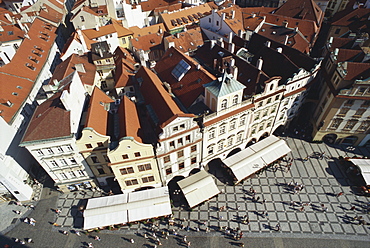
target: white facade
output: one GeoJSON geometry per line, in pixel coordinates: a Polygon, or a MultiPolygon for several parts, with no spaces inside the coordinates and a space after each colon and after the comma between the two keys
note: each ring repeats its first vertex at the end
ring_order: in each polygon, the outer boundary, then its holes
{"type": "Polygon", "coordinates": [[[115,9],[115,19],[123,21],[123,26],[127,28],[134,26],[138,26],[139,28],[143,28],[149,24],[146,14],[142,10],[141,5],[137,5],[133,6],[130,4],[128,4],[124,1],[113,1],[115,9]]]}
{"type": "Polygon", "coordinates": [[[22,39],[16,39],[18,40],[13,40],[8,42],[4,42],[1,44],[0,57],[2,60],[4,64],[8,64],[16,53],[16,52],[18,48],[22,42],[22,39]]]}

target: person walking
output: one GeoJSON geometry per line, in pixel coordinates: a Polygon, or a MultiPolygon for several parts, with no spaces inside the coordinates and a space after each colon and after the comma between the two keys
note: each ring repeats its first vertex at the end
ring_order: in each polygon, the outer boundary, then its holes
{"type": "Polygon", "coordinates": [[[134,239],[130,239],[130,241],[132,244],[135,243],[134,239]]]}
{"type": "Polygon", "coordinates": [[[343,192],[339,192],[336,196],[338,197],[343,195],[345,193],[343,192]]]}

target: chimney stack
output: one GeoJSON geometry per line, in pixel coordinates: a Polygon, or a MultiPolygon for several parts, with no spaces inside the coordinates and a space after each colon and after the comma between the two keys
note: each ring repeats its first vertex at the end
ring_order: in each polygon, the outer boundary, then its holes
{"type": "Polygon", "coordinates": [[[287,45],[289,39],[289,35],[287,35],[285,36],[284,45],[287,45]]]}
{"type": "Polygon", "coordinates": [[[233,32],[230,32],[228,36],[228,42],[229,44],[232,43],[233,37],[233,32]]]}
{"type": "Polygon", "coordinates": [[[276,50],[278,51],[276,52],[282,53],[282,49],[283,51],[282,47],[278,47],[276,50]]]}
{"type": "Polygon", "coordinates": [[[234,53],[235,49],[235,44],[233,43],[229,43],[229,51],[232,53],[234,53]]]}
{"type": "Polygon", "coordinates": [[[262,58],[260,57],[257,62],[257,66],[258,70],[262,71],[260,70],[262,70],[263,62],[262,58]]]}
{"type": "Polygon", "coordinates": [[[235,17],[235,10],[232,10],[231,13],[231,19],[234,19],[235,17]]]}
{"type": "Polygon", "coordinates": [[[267,46],[265,47],[270,47],[271,43],[270,41],[266,41],[265,45],[267,46]]]}

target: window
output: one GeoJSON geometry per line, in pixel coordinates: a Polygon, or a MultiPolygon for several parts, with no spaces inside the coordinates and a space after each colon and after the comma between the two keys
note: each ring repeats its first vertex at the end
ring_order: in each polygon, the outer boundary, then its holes
{"type": "Polygon", "coordinates": [[[245,125],[246,117],[247,116],[241,116],[240,119],[239,126],[244,126],[245,125]]]}
{"type": "Polygon", "coordinates": [[[104,171],[103,168],[97,168],[97,170],[100,176],[101,175],[106,173],[104,171]]]}
{"type": "Polygon", "coordinates": [[[77,164],[76,159],[75,161],[74,157],[70,157],[72,158],[69,158],[71,164],[77,164]]]}
{"type": "Polygon", "coordinates": [[[151,164],[149,162],[148,164],[140,165],[139,164],[138,169],[140,172],[144,171],[153,169],[151,168],[151,164]]]}
{"type": "Polygon", "coordinates": [[[174,148],[175,147],[175,143],[176,142],[172,141],[169,143],[170,147],[174,148]]]}
{"type": "Polygon", "coordinates": [[[76,176],[74,172],[72,171],[69,172],[71,178],[75,178],[76,176]]]}
{"type": "Polygon", "coordinates": [[[216,21],[216,25],[219,26],[219,21],[216,21]]]}
{"type": "Polygon", "coordinates": [[[275,98],[275,101],[279,100],[280,96],[281,95],[277,95],[275,98]]]}
{"type": "Polygon", "coordinates": [[[343,119],[336,118],[338,119],[334,119],[331,124],[329,128],[332,129],[337,129],[343,120],[343,119]]]}
{"type": "Polygon", "coordinates": [[[184,162],[180,162],[182,163],[179,163],[179,168],[178,169],[180,170],[185,168],[184,162]]]}
{"type": "Polygon", "coordinates": [[[221,106],[221,110],[223,110],[227,108],[227,99],[223,99],[225,100],[222,100],[221,106]]]}
{"type": "Polygon", "coordinates": [[[237,134],[237,142],[241,142],[242,140],[243,133],[241,132],[237,134]]]}
{"type": "Polygon", "coordinates": [[[56,161],[55,160],[51,160],[50,162],[53,167],[58,167],[58,165],[56,161]]]}
{"type": "Polygon", "coordinates": [[[128,157],[129,159],[128,154],[125,154],[123,155],[122,156],[123,159],[128,159],[128,157]]]}
{"type": "Polygon", "coordinates": [[[270,127],[272,123],[270,122],[272,121],[269,121],[266,126],[266,128],[270,127]]]}
{"type": "Polygon", "coordinates": [[[19,48],[18,44],[14,43],[16,44],[13,44],[13,47],[17,50],[19,48]]]}
{"type": "Polygon", "coordinates": [[[230,123],[230,130],[234,130],[236,127],[236,120],[232,120],[230,123]]]}
{"type": "Polygon", "coordinates": [[[369,129],[370,121],[365,121],[361,123],[358,129],[358,131],[362,132],[367,131],[368,127],[369,129]]]}
{"type": "Polygon", "coordinates": [[[174,126],[176,127],[173,127],[173,131],[176,132],[174,131],[178,131],[178,126],[174,126]]]}
{"type": "Polygon", "coordinates": [[[170,162],[170,156],[168,155],[169,156],[165,156],[164,159],[164,163],[166,163],[170,162]]]}
{"type": "Polygon", "coordinates": [[[350,109],[348,108],[341,108],[338,114],[338,115],[345,116],[350,109]]]}
{"type": "Polygon", "coordinates": [[[105,162],[110,163],[110,161],[109,157],[105,154],[103,154],[103,159],[104,157],[105,162]]]}
{"type": "Polygon", "coordinates": [[[338,27],[335,31],[335,34],[339,34],[341,29],[339,28],[338,27]]]}
{"type": "Polygon", "coordinates": [[[210,130],[209,133],[209,138],[208,136],[209,140],[210,140],[214,138],[215,138],[215,130],[213,129],[214,130],[210,130]]]}
{"type": "Polygon", "coordinates": [[[350,106],[354,104],[354,100],[347,100],[344,105],[349,106],[350,106]]]}
{"type": "Polygon", "coordinates": [[[260,101],[258,105],[258,107],[262,107],[263,103],[263,101],[260,101]]]}
{"type": "Polygon", "coordinates": [[[259,118],[260,112],[256,112],[255,115],[255,116],[254,120],[258,120],[260,117],[259,118]]]}
{"type": "Polygon", "coordinates": [[[63,151],[62,147],[60,146],[58,146],[57,149],[59,153],[62,153],[63,151]]]}
{"type": "Polygon", "coordinates": [[[36,149],[36,153],[40,156],[44,155],[45,154],[41,151],[43,150],[38,149],[37,151],[36,149]]]}
{"type": "Polygon", "coordinates": [[[364,101],[363,104],[365,106],[369,106],[370,105],[370,101],[364,101]]]}
{"type": "Polygon", "coordinates": [[[233,142],[233,136],[229,136],[231,137],[228,137],[227,145],[230,146],[232,146],[233,142]]]}
{"type": "Polygon", "coordinates": [[[136,184],[138,184],[138,180],[136,179],[132,179],[130,180],[126,180],[125,182],[126,186],[138,185],[136,184]]]}
{"type": "MultiPolygon", "coordinates": [[[[104,76],[103,75],[103,72],[100,70],[97,71],[97,72],[100,77],[104,76]]],[[[102,61],[97,61],[98,65],[100,63],[98,62],[102,63],[100,62],[102,61]]]]}
{"type": "Polygon", "coordinates": [[[86,148],[89,148],[87,149],[92,148],[92,145],[90,144],[85,144],[86,148]]]}
{"type": "Polygon", "coordinates": [[[184,154],[183,150],[179,151],[177,153],[178,158],[180,158],[184,156],[184,154]]]}
{"type": "Polygon", "coordinates": [[[238,95],[236,95],[233,97],[232,104],[235,105],[238,103],[238,95]]]}
{"type": "Polygon", "coordinates": [[[191,164],[195,164],[197,162],[197,158],[196,157],[192,157],[191,160],[191,164]]]}
{"type": "Polygon", "coordinates": [[[53,150],[51,148],[47,148],[48,153],[50,154],[54,154],[53,150]]]}
{"type": "Polygon", "coordinates": [[[65,159],[61,159],[59,160],[62,165],[65,166],[67,165],[67,163],[65,159]]]}
{"type": "Polygon", "coordinates": [[[98,160],[97,156],[91,156],[91,161],[92,159],[93,163],[99,163],[99,158],[98,160]]]}
{"type": "Polygon", "coordinates": [[[178,144],[181,145],[183,144],[183,141],[181,137],[179,140],[178,138],[178,144]]]}
{"type": "Polygon", "coordinates": [[[133,167],[127,167],[125,168],[119,169],[120,173],[123,175],[130,174],[134,173],[133,167]]]}
{"type": "Polygon", "coordinates": [[[259,131],[262,131],[264,127],[264,125],[262,123],[259,127],[259,131]]]}
{"type": "Polygon", "coordinates": [[[198,146],[194,145],[192,146],[191,147],[191,152],[196,152],[197,151],[197,147],[198,146]]]}
{"type": "Polygon", "coordinates": [[[166,171],[166,175],[168,175],[172,174],[172,168],[168,168],[164,171],[166,171]]]}
{"type": "Polygon", "coordinates": [[[271,112],[272,113],[276,112],[277,106],[276,105],[272,107],[271,112]]]}
{"type": "Polygon", "coordinates": [[[272,101],[270,97],[267,101],[267,104],[272,103],[270,102],[272,101]]]}
{"type": "Polygon", "coordinates": [[[224,124],[220,126],[220,132],[219,133],[220,135],[225,134],[226,129],[226,125],[224,124]]]}
{"type": "Polygon", "coordinates": [[[60,173],[61,178],[64,179],[68,179],[65,173],[60,173]]]}
{"type": "Polygon", "coordinates": [[[134,155],[136,157],[140,157],[141,156],[140,152],[135,152],[134,155]]]}
{"type": "Polygon", "coordinates": [[[85,21],[84,16],[80,16],[81,23],[82,22],[84,22],[85,21]]]}
{"type": "Polygon", "coordinates": [[[189,70],[191,67],[188,63],[183,60],[181,60],[175,67],[172,71],[171,74],[178,80],[176,81],[180,81],[183,77],[189,70]]]}
{"type": "Polygon", "coordinates": [[[211,18],[209,18],[209,23],[211,23],[211,18]]]}
{"type": "Polygon", "coordinates": [[[263,116],[263,117],[267,116],[268,112],[268,109],[266,109],[265,111],[264,109],[263,116]]]}
{"type": "Polygon", "coordinates": [[[222,139],[218,144],[218,151],[222,151],[224,146],[224,142],[222,139]]]}
{"type": "Polygon", "coordinates": [[[208,147],[208,155],[210,155],[214,153],[214,145],[212,145],[208,147]]]}
{"type": "Polygon", "coordinates": [[[357,122],[357,120],[351,120],[349,121],[348,121],[346,125],[345,125],[343,129],[348,130],[354,129],[353,128],[357,122]]]}
{"type": "Polygon", "coordinates": [[[186,139],[186,142],[190,142],[191,136],[189,135],[187,135],[185,139],[186,139]]]}
{"type": "Polygon", "coordinates": [[[142,182],[144,183],[153,182],[154,180],[154,176],[149,176],[147,177],[142,177],[142,182]]]}
{"type": "Polygon", "coordinates": [[[71,145],[68,145],[66,146],[69,151],[73,151],[73,149],[71,145]]]}
{"type": "Polygon", "coordinates": [[[104,144],[101,142],[99,142],[97,143],[98,147],[104,147],[104,144]]]}
{"type": "Polygon", "coordinates": [[[358,109],[355,114],[355,116],[359,116],[359,117],[363,115],[365,111],[365,109],[358,109]]]}
{"type": "Polygon", "coordinates": [[[78,175],[81,176],[85,176],[85,175],[83,171],[84,170],[77,170],[78,175]]]}

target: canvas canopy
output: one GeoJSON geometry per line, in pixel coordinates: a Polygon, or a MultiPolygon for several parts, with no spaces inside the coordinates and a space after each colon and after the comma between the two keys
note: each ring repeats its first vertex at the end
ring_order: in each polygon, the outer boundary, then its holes
{"type": "Polygon", "coordinates": [[[268,137],[225,159],[223,163],[230,168],[233,172],[238,182],[251,175],[280,158],[288,154],[291,150],[287,145],[285,141],[280,139],[272,135],[268,137]]]}
{"type": "Polygon", "coordinates": [[[220,193],[219,189],[218,189],[212,176],[203,170],[199,172],[177,182],[181,189],[190,207],[191,208],[207,200],[220,193]]]}
{"type": "Polygon", "coordinates": [[[366,185],[370,185],[370,159],[349,159],[349,161],[350,161],[360,169],[363,178],[364,178],[366,185]]]}
{"type": "Polygon", "coordinates": [[[84,218],[84,229],[89,229],[117,224],[126,223],[151,218],[168,215],[172,213],[168,190],[168,187],[158,188],[124,194],[102,197],[89,199],[83,214],[84,218]]]}

